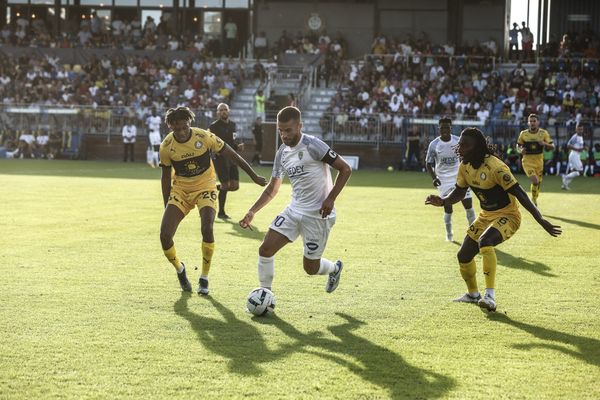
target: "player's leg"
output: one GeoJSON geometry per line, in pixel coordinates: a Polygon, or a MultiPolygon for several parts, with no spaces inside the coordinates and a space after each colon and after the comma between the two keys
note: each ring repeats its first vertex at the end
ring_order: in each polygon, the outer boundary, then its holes
{"type": "MultiPolygon", "coordinates": [[[[208,283],[208,277],[210,270],[215,247],[214,234],[213,228],[216,213],[214,205],[214,200],[211,200],[213,204],[201,207],[199,211],[201,222],[202,246],[202,267],[199,282],[198,293],[205,295],[209,294],[208,283]]],[[[209,191],[209,196],[212,195],[214,199],[216,193],[213,191],[209,191]]]]}
{"type": "Polygon", "coordinates": [[[444,204],[444,220],[446,232],[446,240],[449,241],[453,241],[452,217],[453,209],[453,208],[451,204],[444,204]]]}
{"type": "Polygon", "coordinates": [[[570,190],[569,186],[572,181],[577,177],[578,177],[583,169],[583,166],[579,154],[575,153],[576,152],[572,152],[569,156],[569,164],[568,164],[572,171],[567,174],[563,176],[563,184],[562,188],[566,190],[570,190]]]}
{"type": "Polygon", "coordinates": [[[516,215],[507,215],[494,220],[490,227],[483,233],[479,239],[479,248],[482,256],[483,268],[483,272],[485,277],[486,287],[485,296],[478,302],[479,306],[494,312],[496,308],[495,291],[495,285],[497,261],[495,250],[495,246],[509,239],[518,229],[520,225],[520,216],[516,215]]]}
{"type": "Polygon", "coordinates": [[[475,211],[473,207],[473,204],[470,189],[468,189],[464,199],[461,202],[466,212],[466,215],[468,222],[469,227],[475,221],[476,217],[475,211]]]}
{"type": "Polygon", "coordinates": [[[325,288],[326,292],[331,293],[336,289],[339,283],[343,265],[341,259],[334,262],[323,257],[322,256],[325,250],[330,232],[335,223],[335,217],[325,219],[302,216],[300,227],[300,232],[303,239],[304,250],[303,265],[305,272],[310,275],[328,275],[328,279],[325,288]]]}
{"type": "Polygon", "coordinates": [[[476,273],[476,264],[474,258],[479,252],[479,246],[478,242],[481,235],[488,227],[492,221],[479,216],[469,227],[460,249],[457,254],[461,275],[465,281],[468,292],[453,301],[475,303],[481,298],[477,284],[476,273]]]}
{"type": "Polygon", "coordinates": [[[269,229],[259,249],[258,266],[258,274],[260,286],[271,290],[274,276],[274,257],[277,252],[287,244],[291,242],[289,238],[275,230],[269,229]]]}
{"type": "Polygon", "coordinates": [[[258,273],[260,286],[271,289],[274,275],[274,256],[280,249],[297,238],[299,234],[299,226],[300,216],[287,208],[276,216],[271,224],[267,233],[259,249],[258,266],[258,273]]]}
{"type": "Polygon", "coordinates": [[[217,156],[214,160],[214,165],[216,172],[218,178],[220,183],[217,187],[219,192],[218,193],[218,203],[219,207],[217,216],[221,219],[231,219],[225,212],[225,205],[227,194],[228,189],[229,191],[229,165],[225,157],[221,156],[217,156]]]}
{"type": "MultiPolygon", "coordinates": [[[[453,241],[452,217],[453,209],[451,204],[444,204],[444,222],[446,233],[446,241],[453,241]]],[[[455,187],[455,183],[456,179],[449,180],[448,179],[441,181],[441,184],[437,187],[440,197],[445,198],[453,191],[455,187]]]]}
{"type": "Polygon", "coordinates": [[[175,267],[181,288],[185,291],[191,292],[192,287],[187,277],[184,263],[180,261],[177,255],[173,239],[179,224],[185,216],[187,214],[175,204],[168,204],[164,211],[160,229],[160,239],[162,248],[165,256],[170,263],[175,267]]]}

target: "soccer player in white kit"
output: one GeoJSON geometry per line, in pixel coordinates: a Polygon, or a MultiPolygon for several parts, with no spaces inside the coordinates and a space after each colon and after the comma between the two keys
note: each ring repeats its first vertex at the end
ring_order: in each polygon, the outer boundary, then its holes
{"type": "Polygon", "coordinates": [[[162,142],[162,138],[160,132],[160,128],[162,120],[160,116],[158,116],[156,111],[157,110],[153,109],[151,115],[147,116],[146,122],[149,132],[148,137],[150,149],[152,153],[152,157],[147,160],[149,165],[155,168],[160,164],[159,153],[159,149],[162,142]]]}
{"type": "MultiPolygon", "coordinates": [[[[438,126],[440,132],[440,136],[434,139],[429,145],[426,158],[426,166],[428,171],[432,178],[433,186],[437,188],[441,198],[444,199],[454,190],[456,182],[460,161],[455,149],[459,141],[459,137],[451,134],[452,124],[451,118],[444,117],[439,120],[438,126]]],[[[444,221],[446,229],[446,241],[453,241],[452,218],[453,209],[451,204],[444,204],[444,221]]],[[[464,198],[463,197],[462,203],[465,209],[469,226],[474,222],[476,217],[472,204],[471,192],[468,189],[464,198]]]]}
{"type": "Polygon", "coordinates": [[[336,217],[334,202],[347,182],[351,174],[351,169],[347,162],[322,141],[315,137],[301,132],[302,126],[300,110],[292,105],[282,109],[277,116],[278,132],[283,143],[279,148],[275,157],[272,175],[269,183],[261,195],[239,223],[242,228],[248,228],[255,214],[273,199],[281,186],[283,175],[288,175],[292,188],[292,201],[273,221],[259,249],[258,266],[258,274],[261,287],[271,289],[274,275],[274,256],[285,245],[302,235],[304,251],[303,266],[308,275],[329,275],[326,286],[326,291],[331,294],[338,286],[343,266],[341,259],[335,262],[322,257],[331,229],[335,223],[336,217]],[[329,165],[339,173],[333,185],[329,165]]]}
{"type": "Polygon", "coordinates": [[[568,160],[567,173],[562,175],[562,184],[561,188],[564,190],[570,190],[569,186],[573,179],[579,176],[583,170],[583,166],[581,161],[580,154],[583,151],[587,151],[587,148],[584,144],[583,134],[584,128],[581,122],[576,123],[576,131],[567,143],[567,146],[570,151],[568,160]]]}

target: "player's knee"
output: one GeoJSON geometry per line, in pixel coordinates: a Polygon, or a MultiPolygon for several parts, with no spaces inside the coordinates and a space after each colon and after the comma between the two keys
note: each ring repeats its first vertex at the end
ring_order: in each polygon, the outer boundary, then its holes
{"type": "Polygon", "coordinates": [[[167,245],[171,243],[173,238],[173,234],[163,229],[161,229],[160,234],[160,240],[163,248],[165,248],[170,247],[167,245]]]}
{"type": "Polygon", "coordinates": [[[466,263],[470,262],[473,258],[473,255],[463,250],[459,250],[459,251],[457,254],[457,258],[459,263],[466,263]]]}
{"type": "Polygon", "coordinates": [[[213,240],[213,227],[212,225],[208,225],[206,226],[202,226],[201,229],[201,234],[203,238],[204,241],[209,241],[209,242],[213,240]]]}
{"type": "Polygon", "coordinates": [[[492,239],[494,238],[488,237],[481,237],[478,242],[478,243],[480,249],[484,247],[493,246],[497,243],[493,243],[496,241],[492,239]]]}
{"type": "Polygon", "coordinates": [[[320,260],[310,260],[305,258],[303,264],[304,269],[306,273],[310,275],[314,275],[318,273],[320,265],[320,260]]]}
{"type": "Polygon", "coordinates": [[[235,182],[237,183],[230,183],[229,188],[226,190],[231,191],[237,191],[239,188],[239,183],[235,182]]]}
{"type": "Polygon", "coordinates": [[[259,247],[259,255],[262,257],[270,257],[274,256],[275,253],[272,248],[264,243],[259,247]]]}

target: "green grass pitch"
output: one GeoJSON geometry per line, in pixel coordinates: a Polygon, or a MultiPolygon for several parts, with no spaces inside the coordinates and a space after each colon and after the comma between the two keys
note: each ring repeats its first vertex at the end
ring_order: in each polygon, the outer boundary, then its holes
{"type": "MultiPolygon", "coordinates": [[[[427,194],[435,192],[426,174],[358,170],[336,203],[338,218],[324,256],[345,261],[345,268],[339,288],[332,294],[324,293],[325,276],[307,277],[301,266],[302,249],[300,241],[285,247],[276,257],[274,289],[278,303],[275,317],[252,318],[244,309],[246,296],[257,284],[257,250],[271,220],[289,202],[290,186],[285,183],[278,197],[255,217],[253,232],[241,230],[236,224],[262,190],[243,176],[240,191],[229,194],[227,211],[234,221],[215,223],[216,249],[211,272],[211,297],[181,294],[174,271],[162,254],[158,235],[162,209],[159,172],[143,164],[68,161],[4,160],[0,162],[0,399],[63,398],[112,398],[427,399],[437,398],[510,399],[600,398],[600,179],[578,178],[571,184],[572,192],[560,192],[560,178],[545,177],[539,201],[543,214],[564,228],[561,238],[549,237],[524,209],[522,226],[515,236],[498,247],[497,313],[489,314],[474,306],[449,301],[465,291],[456,260],[457,243],[445,243],[442,210],[422,204],[427,194]]],[[[199,272],[192,267],[201,262],[198,213],[191,213],[183,222],[174,240],[196,286],[199,272]]],[[[462,241],[466,216],[459,204],[454,213],[455,238],[462,241]]],[[[477,256],[479,285],[483,288],[481,258],[477,256]]],[[[520,183],[529,191],[525,176],[520,175],[520,183]]],[[[266,177],[271,169],[260,168],[266,177]]]]}

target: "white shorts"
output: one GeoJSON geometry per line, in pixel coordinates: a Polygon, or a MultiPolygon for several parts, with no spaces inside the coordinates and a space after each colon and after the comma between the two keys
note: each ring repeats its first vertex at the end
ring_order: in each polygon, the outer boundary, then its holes
{"type": "Polygon", "coordinates": [[[569,162],[569,168],[570,170],[581,171],[583,170],[583,166],[582,162],[580,158],[580,154],[578,152],[572,151],[571,151],[569,155],[568,164],[569,162]]]}
{"type": "Polygon", "coordinates": [[[303,239],[304,255],[307,259],[311,259],[315,260],[320,259],[325,249],[329,234],[335,222],[335,217],[325,219],[306,216],[296,212],[287,207],[278,215],[275,218],[270,226],[271,229],[287,237],[290,241],[294,241],[300,234],[303,239]]]}
{"type": "MultiPolygon", "coordinates": [[[[449,196],[456,186],[456,180],[451,180],[453,181],[441,181],[441,184],[437,188],[441,198],[445,199],[445,198],[449,196]]],[[[471,198],[471,194],[470,189],[467,189],[464,199],[468,199],[471,198]]]]}

